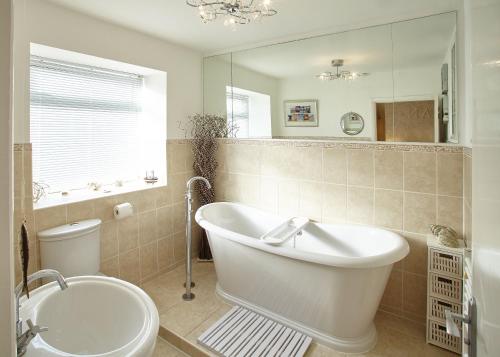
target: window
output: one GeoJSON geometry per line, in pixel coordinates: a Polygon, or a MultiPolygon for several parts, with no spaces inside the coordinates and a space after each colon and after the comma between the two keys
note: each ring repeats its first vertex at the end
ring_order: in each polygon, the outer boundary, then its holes
{"type": "Polygon", "coordinates": [[[236,137],[243,138],[247,138],[249,129],[249,96],[244,94],[240,94],[235,92],[228,91],[226,92],[227,104],[227,112],[228,118],[232,118],[238,129],[236,133],[236,137]]]}
{"type": "Polygon", "coordinates": [[[154,170],[160,175],[165,164],[165,117],[161,118],[163,123],[157,123],[151,118],[145,85],[146,78],[142,75],[51,59],[32,55],[30,66],[30,127],[33,156],[33,180],[48,185],[48,193],[86,189],[90,183],[96,183],[103,186],[138,182],[142,183],[146,170],[154,170]],[[163,130],[163,135],[158,135],[158,130],[163,130]]]}
{"type": "Polygon", "coordinates": [[[271,137],[271,98],[269,95],[248,90],[230,86],[226,86],[226,95],[227,117],[232,118],[233,122],[237,125],[238,129],[235,136],[239,138],[260,137],[271,137]]]}

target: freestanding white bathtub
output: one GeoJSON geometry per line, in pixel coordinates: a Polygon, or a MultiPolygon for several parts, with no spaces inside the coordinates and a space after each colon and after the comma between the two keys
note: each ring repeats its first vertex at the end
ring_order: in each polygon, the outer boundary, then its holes
{"type": "Polygon", "coordinates": [[[343,352],[364,352],[374,347],[377,338],[373,320],[394,263],[404,258],[409,253],[409,247],[405,239],[395,233],[373,227],[352,225],[333,225],[310,223],[305,226],[302,235],[279,246],[265,244],[259,237],[282,222],[283,218],[237,203],[214,203],[201,207],[196,214],[196,220],[207,232],[214,259],[218,281],[217,292],[225,299],[251,309],[305,333],[322,343],[343,352]]]}

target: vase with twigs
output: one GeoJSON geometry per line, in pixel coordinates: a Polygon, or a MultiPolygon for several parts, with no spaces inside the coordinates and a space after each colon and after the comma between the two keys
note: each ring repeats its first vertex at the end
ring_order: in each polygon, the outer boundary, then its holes
{"type": "MultiPolygon", "coordinates": [[[[198,195],[200,206],[215,202],[215,184],[216,172],[218,164],[217,159],[218,139],[223,138],[234,137],[238,129],[237,125],[232,122],[227,120],[224,116],[208,114],[196,114],[189,117],[186,123],[180,128],[185,131],[186,136],[191,138],[193,158],[193,169],[195,175],[205,177],[210,183],[213,189],[208,189],[206,185],[200,184],[198,181],[195,185],[195,189],[198,195]]],[[[199,260],[208,261],[212,260],[212,256],[205,231],[203,229],[199,250],[199,260]]]]}

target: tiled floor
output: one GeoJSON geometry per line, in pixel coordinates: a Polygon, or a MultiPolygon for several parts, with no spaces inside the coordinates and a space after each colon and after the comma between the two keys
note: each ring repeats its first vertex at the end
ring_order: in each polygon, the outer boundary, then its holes
{"type": "MultiPolygon", "coordinates": [[[[215,289],[216,277],[213,263],[195,263],[193,267],[193,280],[197,284],[193,291],[197,296],[193,301],[187,302],[182,300],[184,276],[184,266],[180,267],[143,284],[143,288],[154,300],[158,308],[160,316],[160,335],[178,346],[182,345],[184,351],[191,355],[202,356],[211,354],[196,343],[196,338],[207,329],[232,307],[216,296],[215,289]]],[[[375,321],[378,333],[378,342],[375,349],[367,353],[355,355],[355,356],[378,357],[386,356],[394,357],[453,356],[457,355],[425,343],[425,328],[385,313],[379,312],[376,317],[375,321]]],[[[321,345],[313,343],[305,356],[316,357],[338,357],[347,355],[321,345]]],[[[183,356],[176,350],[170,351],[171,347],[160,338],[155,357],[166,356],[183,356]]]]}
{"type": "Polygon", "coordinates": [[[186,357],[189,356],[180,351],[162,338],[158,337],[157,339],[156,346],[153,357],[186,357]]]}

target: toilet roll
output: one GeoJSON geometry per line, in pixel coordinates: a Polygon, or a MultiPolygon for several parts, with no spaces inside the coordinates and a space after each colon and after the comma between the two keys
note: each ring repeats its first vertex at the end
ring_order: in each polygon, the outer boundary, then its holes
{"type": "Polygon", "coordinates": [[[114,206],[113,210],[115,219],[120,220],[133,215],[133,207],[130,203],[126,202],[125,203],[119,204],[114,206]]]}

